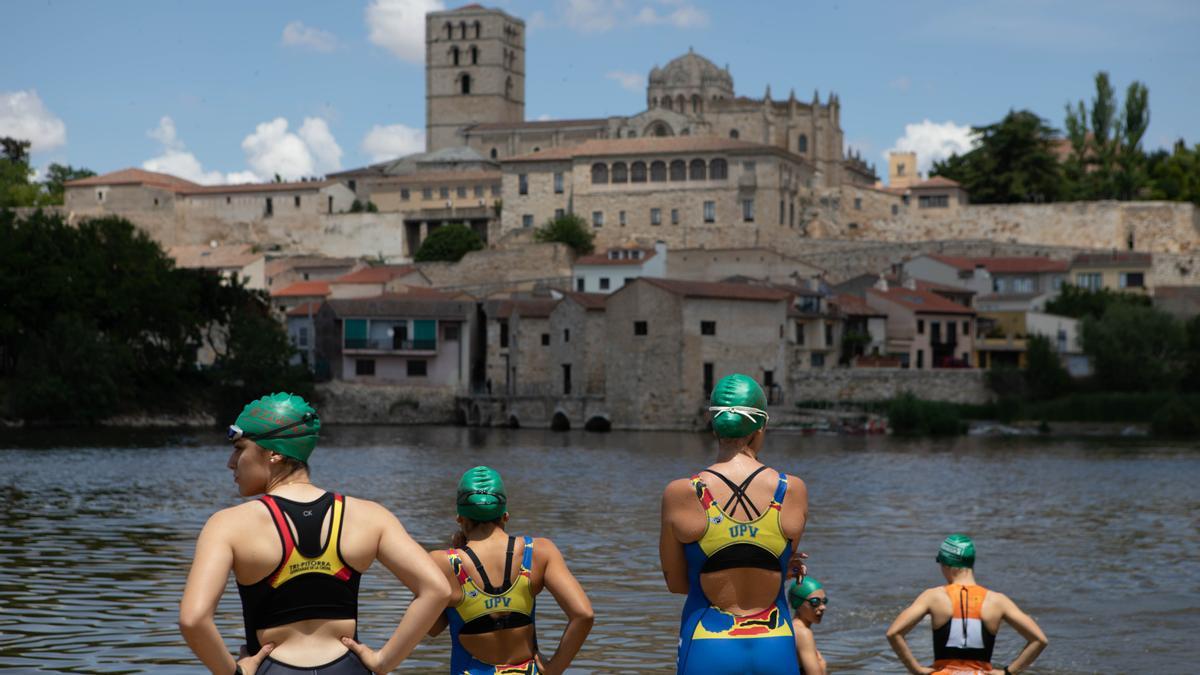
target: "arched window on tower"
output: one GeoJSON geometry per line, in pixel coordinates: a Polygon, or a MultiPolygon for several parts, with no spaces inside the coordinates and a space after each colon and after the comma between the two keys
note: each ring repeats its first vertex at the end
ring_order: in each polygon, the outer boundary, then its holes
{"type": "Polygon", "coordinates": [[[478,61],[479,51],[477,46],[473,45],[470,47],[471,63],[473,65],[477,65],[478,61]]]}
{"type": "Polygon", "coordinates": [[[685,97],[680,93],[676,98],[676,105],[675,109],[682,113],[686,112],[686,101],[685,97]]]}
{"type": "Polygon", "coordinates": [[[510,76],[506,78],[505,87],[505,97],[511,99],[512,97],[513,84],[512,77],[510,76]]]}
{"type": "Polygon", "coordinates": [[[656,98],[650,96],[648,103],[648,108],[653,109],[658,106],[658,102],[656,98]]]}
{"type": "Polygon", "coordinates": [[[626,164],[623,162],[617,162],[613,164],[611,172],[611,179],[612,183],[628,183],[628,170],[626,164]]]}
{"type": "Polygon", "coordinates": [[[462,39],[467,39],[467,26],[465,21],[461,21],[459,25],[460,33],[462,39]]]}
{"type": "Polygon", "coordinates": [[[806,134],[801,134],[798,136],[797,147],[797,153],[806,153],[808,149],[808,140],[806,134]]]}
{"type": "Polygon", "coordinates": [[[690,162],[689,171],[690,175],[689,178],[694,181],[699,180],[706,180],[706,165],[704,159],[694,159],[690,162]]]}
{"type": "Polygon", "coordinates": [[[655,161],[651,163],[650,170],[650,178],[651,182],[665,182],[667,177],[666,172],[666,164],[662,161],[655,161]]]}
{"type": "Polygon", "coordinates": [[[702,98],[698,95],[693,95],[691,100],[692,104],[692,111],[694,114],[698,114],[702,112],[702,98]]]}
{"type": "Polygon", "coordinates": [[[460,75],[460,88],[461,94],[471,94],[471,76],[465,72],[460,75]]]}
{"type": "Polygon", "coordinates": [[[635,183],[642,183],[646,182],[646,164],[641,161],[632,162],[630,173],[630,182],[635,183]]]}
{"type": "Polygon", "coordinates": [[[449,40],[453,38],[453,29],[451,23],[447,22],[444,26],[445,33],[446,35],[446,39],[449,40]]]}
{"type": "Polygon", "coordinates": [[[687,180],[687,166],[684,160],[677,160],[672,161],[669,168],[669,176],[671,181],[683,181],[687,180]]]}
{"type": "Polygon", "coordinates": [[[727,179],[727,164],[725,160],[720,158],[712,160],[709,166],[710,174],[710,179],[715,180],[723,180],[727,179]]]}
{"type": "Polygon", "coordinates": [[[738,130],[736,129],[731,129],[729,133],[729,137],[732,139],[738,139],[740,135],[738,130]]]}
{"type": "Polygon", "coordinates": [[[481,25],[478,20],[473,23],[474,32],[474,36],[477,40],[481,35],[481,25]]]}
{"type": "Polygon", "coordinates": [[[450,50],[451,59],[454,66],[460,65],[460,50],[458,46],[453,46],[450,50]]]}
{"type": "Polygon", "coordinates": [[[496,159],[498,157],[498,153],[497,149],[493,147],[490,151],[490,156],[492,159],[496,159]]]}
{"type": "Polygon", "coordinates": [[[660,103],[661,107],[671,110],[672,108],[672,100],[670,96],[663,96],[660,103]]]}
{"type": "Polygon", "coordinates": [[[608,184],[608,169],[606,164],[602,163],[594,163],[591,168],[591,180],[593,185],[608,184]]]}

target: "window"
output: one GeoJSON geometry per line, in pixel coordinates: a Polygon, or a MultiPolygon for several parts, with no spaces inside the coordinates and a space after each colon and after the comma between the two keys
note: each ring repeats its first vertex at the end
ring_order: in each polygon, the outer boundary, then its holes
{"type": "Polygon", "coordinates": [[[630,181],[634,183],[642,183],[646,182],[646,163],[638,161],[631,164],[630,181]]]}
{"type": "Polygon", "coordinates": [[[671,209],[671,223],[674,225],[678,225],[680,221],[679,210],[677,209],[671,209]]]}
{"type": "Polygon", "coordinates": [[[432,187],[423,187],[422,190],[422,198],[425,200],[430,200],[433,198],[432,187]]]}
{"type": "Polygon", "coordinates": [[[783,225],[785,221],[785,201],[780,199],[779,204],[779,224],[783,225]]]}
{"type": "Polygon", "coordinates": [[[795,221],[795,203],[791,202],[789,205],[789,217],[788,221],[789,227],[794,227],[795,221]]]}
{"type": "Polygon", "coordinates": [[[478,65],[478,59],[479,51],[476,46],[472,45],[470,48],[471,57],[471,61],[472,65],[478,65]]]}
{"type": "Polygon", "coordinates": [[[740,134],[738,130],[736,129],[731,129],[729,133],[729,137],[732,139],[738,139],[740,134]]]}
{"type": "Polygon", "coordinates": [[[861,210],[862,208],[862,199],[858,197],[857,196],[854,200],[854,209],[857,210],[861,210]]]}
{"type": "Polygon", "coordinates": [[[693,159],[689,165],[689,180],[706,180],[706,163],[701,159],[693,159]]]}
{"type": "Polygon", "coordinates": [[[918,208],[947,208],[949,205],[949,195],[921,195],[918,199],[918,208]]]}
{"type": "Polygon", "coordinates": [[[542,346],[550,346],[550,333],[542,333],[541,336],[541,342],[542,346]]]}
{"type": "Polygon", "coordinates": [[[705,201],[703,204],[703,216],[704,222],[709,223],[715,222],[715,201],[705,201]]]}
{"type": "Polygon", "coordinates": [[[522,227],[527,228],[532,227],[533,223],[533,216],[530,214],[522,214],[522,227]]]}
{"type": "Polygon", "coordinates": [[[495,159],[498,157],[498,153],[497,148],[492,148],[490,151],[490,158],[495,159]]]}
{"type": "Polygon", "coordinates": [[[669,177],[671,181],[683,181],[687,180],[687,164],[682,160],[675,160],[671,162],[669,172],[669,177]]]}
{"type": "Polygon", "coordinates": [[[355,359],[355,376],[375,376],[375,359],[355,359]]]}
{"type": "Polygon", "coordinates": [[[754,222],[754,199],[743,199],[742,204],[743,220],[746,222],[754,222]]]}
{"type": "Polygon", "coordinates": [[[461,94],[467,95],[471,93],[471,76],[465,73],[460,76],[461,94]]]}
{"type": "Polygon", "coordinates": [[[797,141],[797,153],[806,153],[808,148],[808,140],[806,134],[799,134],[797,141]]]}
{"type": "Polygon", "coordinates": [[[619,225],[623,227],[626,225],[626,212],[623,210],[619,212],[619,225]]]}
{"type": "Polygon", "coordinates": [[[925,323],[924,320],[918,319],[917,322],[917,334],[924,334],[925,323]]]}
{"type": "MultiPolygon", "coordinates": [[[[153,201],[155,206],[158,206],[159,204],[159,199],[155,197],[153,201]]],[[[299,199],[298,196],[297,199],[299,199]]]]}
{"type": "Polygon", "coordinates": [[[580,278],[576,280],[576,290],[579,292],[585,292],[585,278],[580,278]]]}
{"type": "Polygon", "coordinates": [[[1027,277],[1012,279],[1012,291],[1018,293],[1032,293],[1034,289],[1034,279],[1027,277]]]}
{"type": "Polygon", "coordinates": [[[665,162],[659,161],[655,161],[651,163],[650,170],[650,182],[665,182],[667,177],[666,172],[666,166],[665,162]]]}
{"type": "Polygon", "coordinates": [[[610,287],[610,282],[609,278],[605,277],[601,277],[599,280],[599,290],[608,290],[610,287]]]}
{"type": "Polygon", "coordinates": [[[559,172],[555,172],[553,175],[554,194],[562,194],[564,190],[563,184],[564,182],[563,177],[563,173],[559,172]]]}
{"type": "Polygon", "coordinates": [[[716,321],[700,321],[700,329],[701,335],[710,336],[714,336],[716,333],[716,321]]]}
{"type": "Polygon", "coordinates": [[[728,170],[726,160],[718,158],[713,160],[709,165],[709,169],[710,179],[715,180],[723,180],[727,179],[727,172],[728,170]]]}
{"type": "Polygon", "coordinates": [[[422,359],[406,360],[406,372],[408,377],[423,377],[427,376],[427,361],[422,359]]]}
{"type": "Polygon", "coordinates": [[[703,392],[705,396],[709,396],[713,390],[714,384],[714,363],[707,362],[703,364],[703,383],[702,381],[703,392]]]}
{"type": "Polygon", "coordinates": [[[633,321],[634,336],[646,336],[648,333],[648,321],[633,321]]]}
{"type": "Polygon", "coordinates": [[[453,46],[450,50],[451,59],[454,66],[460,65],[460,50],[458,46],[453,46]]]}
{"type": "Polygon", "coordinates": [[[970,325],[969,321],[962,321],[962,333],[964,337],[969,336],[970,332],[970,325]]]}
{"type": "Polygon", "coordinates": [[[299,326],[297,333],[297,339],[296,343],[298,347],[308,347],[308,326],[299,326]]]}
{"type": "MultiPolygon", "coordinates": [[[[104,201],[104,192],[100,190],[97,190],[96,194],[97,198],[97,200],[101,202],[104,201]]],[[[227,203],[229,203],[229,199],[227,196],[227,203]]]]}
{"type": "Polygon", "coordinates": [[[509,345],[509,326],[507,321],[503,320],[499,322],[500,335],[499,333],[499,343],[500,348],[507,348],[509,345]]]}
{"type": "Polygon", "coordinates": [[[564,329],[563,332],[563,342],[567,344],[570,340],[570,333],[569,329],[564,329]]]}
{"type": "Polygon", "coordinates": [[[1140,272],[1123,272],[1119,274],[1119,284],[1120,288],[1144,288],[1144,273],[1140,272]]]}
{"type": "Polygon", "coordinates": [[[521,195],[528,195],[528,174],[518,174],[518,193],[521,195]]]}
{"type": "Polygon", "coordinates": [[[480,198],[484,196],[484,186],[480,185],[475,185],[473,189],[473,193],[476,198],[480,198]]]}
{"type": "Polygon", "coordinates": [[[557,208],[554,213],[555,219],[559,219],[565,217],[565,209],[557,208]]]}
{"type": "Polygon", "coordinates": [[[604,220],[604,215],[602,211],[594,211],[592,214],[592,222],[594,227],[598,228],[603,226],[604,220]]]}
{"type": "Polygon", "coordinates": [[[443,339],[446,341],[456,341],[460,340],[460,326],[456,324],[447,324],[443,326],[443,339]]]}
{"type": "Polygon", "coordinates": [[[1081,288],[1092,290],[1099,290],[1102,286],[1102,275],[1099,273],[1078,273],[1076,276],[1076,285],[1081,288]]]}
{"type": "Polygon", "coordinates": [[[825,323],[825,346],[829,347],[833,346],[834,342],[834,333],[833,328],[834,328],[832,323],[825,323]]]}
{"type": "Polygon", "coordinates": [[[627,183],[629,179],[627,165],[623,162],[617,162],[612,165],[611,176],[611,183],[627,183]]]}
{"type": "Polygon", "coordinates": [[[406,201],[410,200],[410,190],[407,188],[402,188],[400,192],[401,200],[406,201]]]}
{"type": "Polygon", "coordinates": [[[468,193],[466,186],[459,186],[456,191],[456,196],[459,198],[466,198],[468,193]]]}
{"type": "Polygon", "coordinates": [[[650,208],[650,219],[651,225],[661,225],[661,208],[650,208]]]}
{"type": "Polygon", "coordinates": [[[572,389],[571,372],[571,368],[570,364],[562,364],[563,394],[567,395],[571,394],[572,389]]]}
{"type": "Polygon", "coordinates": [[[743,161],[742,164],[743,173],[752,174],[756,172],[756,161],[743,161]]]}
{"type": "Polygon", "coordinates": [[[898,215],[898,209],[899,211],[898,205],[893,204],[891,207],[891,211],[892,215],[898,215]]]}
{"type": "Polygon", "coordinates": [[[273,215],[273,199],[268,197],[265,201],[265,216],[269,217],[273,215]]]}
{"type": "Polygon", "coordinates": [[[924,350],[918,349],[917,352],[916,368],[921,370],[924,366],[924,350]]]}
{"type": "Polygon", "coordinates": [[[502,188],[500,184],[493,184],[490,189],[491,195],[496,197],[500,196],[502,188]]]}
{"type": "Polygon", "coordinates": [[[226,199],[226,204],[231,204],[231,197],[227,196],[226,199]]]}
{"type": "Polygon", "coordinates": [[[905,163],[901,162],[897,164],[897,176],[904,176],[906,169],[905,163]]]}
{"type": "Polygon", "coordinates": [[[448,187],[443,186],[439,188],[439,197],[444,200],[449,198],[450,192],[448,187]]]}
{"type": "Polygon", "coordinates": [[[820,369],[825,367],[825,354],[823,353],[815,352],[810,354],[810,364],[812,368],[820,369]]]}
{"type": "Polygon", "coordinates": [[[795,322],[795,341],[797,345],[803,346],[806,342],[805,337],[805,325],[801,322],[795,322]]]}

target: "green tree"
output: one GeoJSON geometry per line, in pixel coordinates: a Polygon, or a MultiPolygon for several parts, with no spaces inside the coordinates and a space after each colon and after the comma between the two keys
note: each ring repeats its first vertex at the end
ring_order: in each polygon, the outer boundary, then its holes
{"type": "Polygon", "coordinates": [[[1001,121],[991,125],[972,128],[978,146],[964,155],[953,155],[945,161],[935,162],[931,174],[947,177],[960,183],[969,192],[972,203],[1054,202],[1059,196],[1062,180],[1059,164],[1052,151],[1056,130],[1035,114],[1027,110],[1009,112],[1001,121]]]}
{"type": "Polygon", "coordinates": [[[1086,317],[1081,326],[1081,339],[1084,352],[1092,358],[1097,381],[1107,391],[1163,391],[1173,389],[1182,376],[1186,365],[1186,337],[1183,325],[1168,314],[1153,308],[1120,302],[1110,305],[1100,318],[1086,317]]]}
{"type": "Polygon", "coordinates": [[[1070,184],[1066,190],[1069,197],[1076,199],[1133,199],[1149,189],[1149,184],[1145,168],[1145,155],[1141,146],[1150,119],[1148,89],[1142,82],[1134,81],[1127,88],[1123,108],[1118,102],[1107,72],[1101,71],[1095,75],[1095,94],[1089,107],[1082,101],[1067,105],[1065,125],[1072,150],[1065,163],[1064,172],[1070,184]]]}
{"type": "Polygon", "coordinates": [[[1189,201],[1200,207],[1200,143],[1189,149],[1184,140],[1180,139],[1174,145],[1172,151],[1160,150],[1151,153],[1146,160],[1146,170],[1150,186],[1149,198],[1154,199],[1180,201],[1189,201]]]}
{"type": "Polygon", "coordinates": [[[1042,335],[1032,335],[1028,337],[1026,356],[1026,366],[1024,377],[1028,392],[1033,398],[1045,400],[1055,398],[1068,392],[1071,386],[1071,377],[1063,366],[1058,354],[1047,337],[1042,335]]]}
{"type": "Polygon", "coordinates": [[[436,228],[428,235],[414,256],[414,260],[418,262],[426,262],[439,261],[456,262],[469,252],[484,249],[484,244],[481,238],[473,229],[462,223],[453,223],[436,228]]]}
{"type": "Polygon", "coordinates": [[[39,203],[40,186],[32,181],[33,171],[29,163],[30,142],[9,137],[1,137],[0,142],[0,209],[6,208],[35,206],[39,203]]]}
{"type": "Polygon", "coordinates": [[[53,204],[63,204],[65,191],[64,184],[69,181],[96,176],[95,172],[85,168],[75,168],[69,165],[62,165],[53,163],[48,166],[44,186],[46,197],[46,203],[53,204]]]}
{"type": "Polygon", "coordinates": [[[1146,307],[1151,306],[1152,302],[1149,296],[1141,294],[1113,291],[1106,288],[1092,290],[1065,283],[1057,296],[1045,304],[1045,311],[1051,314],[1079,319],[1089,317],[1098,319],[1104,315],[1108,308],[1116,304],[1123,304],[1146,307]]]}
{"type": "Polygon", "coordinates": [[[568,213],[548,221],[543,226],[536,229],[534,233],[535,241],[546,243],[561,243],[567,245],[578,255],[585,255],[594,251],[594,235],[583,218],[573,213],[568,213]]]}

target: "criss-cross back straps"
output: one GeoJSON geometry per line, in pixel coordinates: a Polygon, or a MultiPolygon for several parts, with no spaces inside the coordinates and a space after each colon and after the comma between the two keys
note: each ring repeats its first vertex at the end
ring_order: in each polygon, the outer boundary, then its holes
{"type": "Polygon", "coordinates": [[[731,490],[731,496],[720,509],[730,515],[735,515],[736,510],[739,506],[749,519],[760,517],[761,512],[748,496],[746,491],[756,476],[768,467],[760,466],[743,480],[740,485],[735,483],[721,473],[711,469],[704,470],[714,475],[726,484],[731,490]]]}
{"type": "Polygon", "coordinates": [[[484,591],[490,594],[499,594],[505,592],[511,584],[510,580],[513,557],[515,546],[516,537],[510,535],[508,538],[507,548],[505,558],[505,568],[503,580],[503,584],[500,588],[493,585],[488,576],[481,561],[470,547],[464,546],[462,550],[469,556],[479,573],[484,585],[484,591]]]}

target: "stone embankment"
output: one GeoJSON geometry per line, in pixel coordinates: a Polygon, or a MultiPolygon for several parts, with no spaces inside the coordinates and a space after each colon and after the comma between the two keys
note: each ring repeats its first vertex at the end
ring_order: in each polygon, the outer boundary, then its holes
{"type": "Polygon", "coordinates": [[[318,408],[323,424],[374,424],[391,425],[452,424],[458,421],[456,402],[454,391],[439,388],[375,384],[369,385],[335,382],[318,385],[318,408]]]}
{"type": "Polygon", "coordinates": [[[981,370],[920,370],[859,368],[818,370],[808,372],[794,384],[791,393],[790,401],[869,402],[887,400],[909,391],[921,399],[966,404],[984,404],[992,398],[985,381],[985,372],[981,370]]]}

